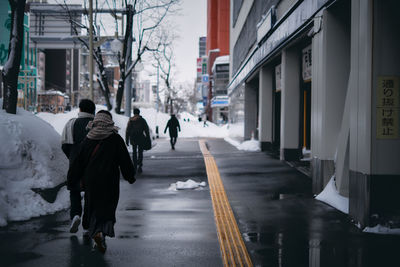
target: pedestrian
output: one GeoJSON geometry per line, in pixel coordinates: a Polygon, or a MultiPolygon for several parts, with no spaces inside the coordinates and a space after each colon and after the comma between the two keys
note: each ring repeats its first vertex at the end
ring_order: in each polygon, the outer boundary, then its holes
{"type": "MultiPolygon", "coordinates": [[[[61,141],[62,145],[62,149],[65,154],[69,160],[70,165],[78,153],[79,146],[82,141],[86,136],[89,131],[86,127],[90,121],[94,120],[95,108],[95,104],[91,100],[87,99],[82,99],[79,104],[79,112],[77,118],[70,119],[64,127],[61,141]]],[[[68,189],[70,192],[70,204],[71,202],[70,215],[71,222],[70,231],[72,233],[76,233],[81,222],[82,209],[81,196],[81,189],[80,184],[68,185],[68,189]]],[[[84,227],[84,235],[88,234],[87,233],[87,228],[84,227]]]]}
{"type": "Polygon", "coordinates": [[[85,191],[86,200],[88,201],[84,216],[84,223],[88,224],[89,234],[94,241],[97,248],[101,253],[105,253],[106,248],[105,236],[114,237],[114,225],[116,221],[115,214],[119,199],[119,191],[120,171],[125,179],[131,184],[135,182],[134,174],[135,170],[126,147],[122,138],[118,133],[118,127],[114,126],[111,114],[107,111],[101,110],[96,115],[93,121],[89,123],[88,127],[90,131],[82,142],[78,154],[71,164],[68,174],[67,179],[69,185],[73,185],[81,183],[85,191]]]}
{"type": "Polygon", "coordinates": [[[129,142],[132,146],[132,157],[135,169],[137,169],[138,173],[142,173],[143,159],[143,147],[146,141],[146,137],[148,139],[150,138],[149,129],[148,125],[145,119],[140,115],[140,111],[138,108],[134,108],[134,116],[129,119],[126,129],[126,134],[125,141],[127,146],[129,146],[129,142]]]}
{"type": "Polygon", "coordinates": [[[177,140],[178,134],[178,128],[180,133],[180,131],[181,131],[179,122],[175,115],[176,114],[171,114],[171,117],[167,123],[166,128],[165,126],[164,135],[169,127],[170,142],[172,150],[175,150],[175,145],[177,140]]]}

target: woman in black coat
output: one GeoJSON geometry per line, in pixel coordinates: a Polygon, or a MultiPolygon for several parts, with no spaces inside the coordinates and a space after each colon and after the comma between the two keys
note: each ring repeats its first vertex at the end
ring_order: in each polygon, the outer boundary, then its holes
{"type": "Polygon", "coordinates": [[[124,178],[131,184],[135,181],[134,175],[135,171],[124,141],[118,133],[118,128],[114,126],[112,119],[112,115],[107,111],[102,110],[97,113],[93,121],[87,126],[91,129],[81,144],[79,152],[77,156],[72,163],[69,170],[67,179],[68,185],[72,186],[81,183],[85,192],[85,201],[87,201],[87,208],[84,212],[83,221],[83,227],[89,229],[89,234],[94,240],[98,249],[103,253],[106,251],[105,236],[114,237],[114,225],[116,221],[115,214],[119,198],[119,189],[120,169],[124,178]]]}
{"type": "Polygon", "coordinates": [[[169,127],[169,131],[171,148],[174,150],[178,135],[178,128],[180,133],[180,131],[181,131],[179,122],[175,115],[171,113],[171,117],[169,121],[168,121],[164,131],[165,134],[167,130],[169,127]]]}

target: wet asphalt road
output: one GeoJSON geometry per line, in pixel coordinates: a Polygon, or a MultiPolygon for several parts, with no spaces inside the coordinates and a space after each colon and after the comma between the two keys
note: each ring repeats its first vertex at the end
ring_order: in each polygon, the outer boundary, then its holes
{"type": "MultiPolygon", "coordinates": [[[[69,220],[68,211],[38,218],[26,222],[14,223],[0,229],[0,266],[204,266],[222,266],[209,189],[194,191],[168,191],[169,184],[179,180],[183,181],[189,178],[199,181],[206,181],[204,162],[196,139],[179,139],[175,151],[170,150],[168,140],[159,140],[157,146],[145,154],[143,173],[135,184],[129,185],[126,181],[121,181],[121,194],[115,227],[116,237],[107,240],[108,250],[104,256],[92,249],[91,241],[82,239],[81,229],[76,235],[68,234],[69,220]]],[[[311,192],[311,180],[286,164],[261,152],[241,152],[220,139],[207,139],[208,147],[215,159],[237,222],[254,266],[363,266],[400,266],[400,237],[361,233],[349,220],[347,216],[331,207],[313,199],[311,192]]]]}
{"type": "Polygon", "coordinates": [[[83,239],[81,230],[75,235],[68,233],[70,221],[66,211],[20,223],[13,223],[4,228],[0,228],[0,266],[159,266],[218,266],[222,265],[210,196],[208,186],[205,190],[173,191],[168,190],[170,184],[179,180],[184,181],[189,178],[198,181],[206,181],[206,176],[203,158],[199,149],[197,140],[185,140],[179,139],[176,151],[171,151],[168,140],[160,140],[155,148],[145,154],[143,174],[137,176],[137,182],[131,185],[122,180],[120,186],[121,190],[117,216],[117,222],[115,226],[116,237],[107,239],[108,250],[104,256],[92,249],[92,241],[83,239]]]}

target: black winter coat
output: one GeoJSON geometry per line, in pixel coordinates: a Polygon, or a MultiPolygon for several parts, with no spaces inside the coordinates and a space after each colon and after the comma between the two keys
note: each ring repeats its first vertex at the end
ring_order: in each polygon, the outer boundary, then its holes
{"type": "Polygon", "coordinates": [[[169,133],[170,137],[177,137],[178,135],[178,129],[181,130],[180,127],[180,125],[178,119],[175,117],[172,118],[168,120],[166,127],[164,131],[164,134],[166,131],[168,127],[169,129],[169,133]]]}
{"type": "Polygon", "coordinates": [[[89,131],[86,127],[90,121],[93,121],[93,118],[89,118],[86,117],[82,118],[77,118],[74,123],[73,128],[73,140],[74,144],[62,144],[62,149],[65,154],[70,161],[72,161],[77,154],[79,150],[79,146],[82,141],[85,138],[89,131]]]}
{"type": "Polygon", "coordinates": [[[115,222],[115,213],[119,198],[119,189],[120,171],[125,179],[131,182],[135,181],[134,176],[135,170],[126,147],[122,138],[117,134],[113,134],[102,140],[93,140],[85,138],[81,144],[80,150],[77,156],[71,163],[67,178],[68,187],[74,187],[82,181],[85,193],[88,194],[88,211],[91,216],[95,216],[96,221],[111,221],[115,222]],[[99,144],[98,148],[94,154],[93,153],[97,144],[99,144]]]}
{"type": "Polygon", "coordinates": [[[136,115],[129,119],[126,130],[126,135],[125,140],[127,145],[129,145],[129,141],[132,145],[136,145],[143,146],[147,137],[148,139],[149,135],[149,129],[148,125],[146,121],[142,116],[136,115]]]}

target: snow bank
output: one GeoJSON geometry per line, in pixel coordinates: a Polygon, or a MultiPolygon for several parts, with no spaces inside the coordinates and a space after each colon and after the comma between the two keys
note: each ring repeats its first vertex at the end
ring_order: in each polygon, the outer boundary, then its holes
{"type": "MultiPolygon", "coordinates": [[[[0,187],[0,226],[7,225],[7,221],[14,221],[25,220],[33,217],[56,212],[69,206],[68,193],[64,187],[60,191],[54,203],[48,203],[38,195],[31,190],[31,188],[51,188],[65,181],[68,167],[68,162],[60,147],[60,136],[50,125],[34,115],[21,109],[17,109],[16,115],[6,113],[4,110],[0,110],[0,140],[3,140],[0,150],[0,176],[2,180],[0,187]]],[[[0,105],[2,105],[2,100],[0,100],[0,105]]]]}
{"type": "Polygon", "coordinates": [[[225,137],[224,140],[234,146],[239,150],[250,151],[256,152],[257,151],[261,151],[259,141],[257,140],[252,139],[252,140],[245,141],[241,143],[229,137],[225,137]]]}
{"type": "MultiPolygon", "coordinates": [[[[221,127],[211,122],[207,122],[208,127],[203,127],[203,122],[199,122],[196,117],[186,112],[184,112],[178,115],[181,128],[181,132],[177,134],[180,137],[190,138],[197,137],[217,137],[222,138],[228,136],[228,130],[226,126],[221,127]]],[[[156,132],[156,126],[159,125],[159,137],[169,137],[168,132],[164,134],[164,130],[167,123],[171,116],[162,112],[158,112],[153,108],[140,108],[140,114],[147,122],[154,135],[156,132]]],[[[61,135],[64,126],[70,118],[77,117],[78,109],[75,109],[70,112],[62,114],[43,113],[39,113],[36,115],[51,124],[57,132],[61,135]]],[[[113,111],[111,111],[116,126],[120,127],[119,134],[125,138],[125,132],[127,123],[129,118],[124,115],[117,114],[113,111]]],[[[100,105],[96,105],[96,111],[107,109],[105,107],[100,105]]]]}
{"type": "Polygon", "coordinates": [[[335,184],[335,176],[332,176],[330,180],[324,189],[320,194],[315,197],[318,200],[328,204],[341,211],[344,213],[348,214],[349,212],[349,199],[340,195],[337,190],[335,184]]]}
{"type": "Polygon", "coordinates": [[[170,186],[168,189],[168,190],[173,191],[189,189],[199,189],[206,186],[206,182],[196,182],[190,179],[189,179],[185,182],[179,181],[175,183],[170,184],[170,186]]]}

